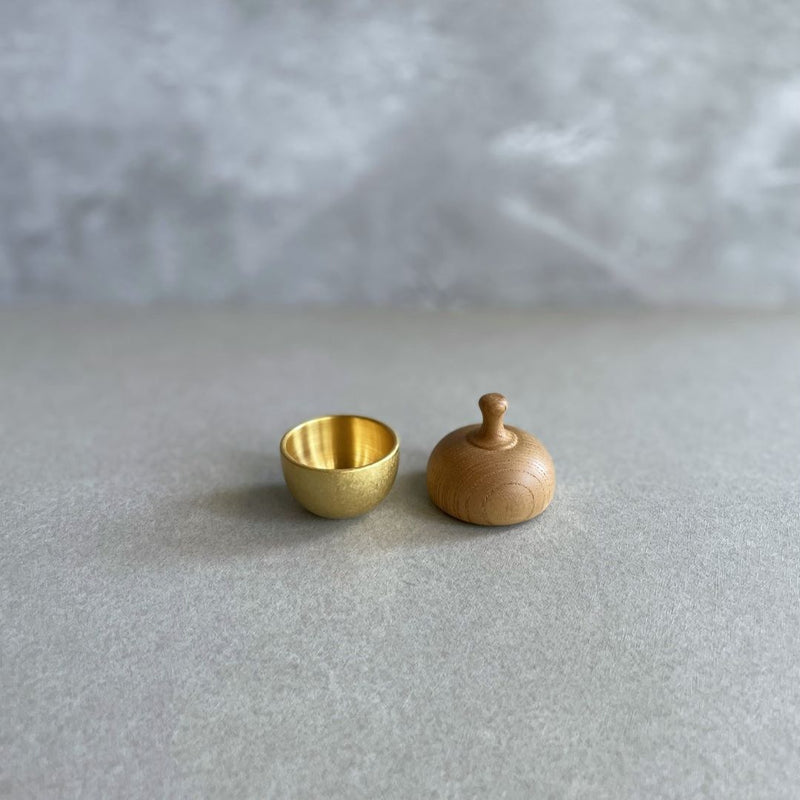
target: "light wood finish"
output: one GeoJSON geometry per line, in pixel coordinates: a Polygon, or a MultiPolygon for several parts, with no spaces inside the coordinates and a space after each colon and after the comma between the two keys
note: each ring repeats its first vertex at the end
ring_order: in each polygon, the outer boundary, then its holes
{"type": "Polygon", "coordinates": [[[445,436],[436,446],[430,456],[427,469],[427,487],[432,500],[443,512],[466,522],[482,525],[511,525],[533,518],[544,511],[552,499],[555,488],[555,469],[549,453],[536,437],[519,429],[503,425],[503,418],[509,404],[501,394],[493,393],[481,396],[479,404],[483,417],[482,424],[462,427],[445,436]]]}

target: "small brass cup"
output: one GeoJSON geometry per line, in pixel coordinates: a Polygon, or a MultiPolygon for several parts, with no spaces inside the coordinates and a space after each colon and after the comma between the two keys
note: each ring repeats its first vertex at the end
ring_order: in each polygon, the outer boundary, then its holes
{"type": "Polygon", "coordinates": [[[280,444],[282,468],[287,485],[295,499],[308,510],[319,516],[335,519],[356,517],[372,509],[387,495],[395,480],[399,459],[399,439],[390,427],[376,420],[359,416],[335,415],[311,419],[289,430],[283,437],[280,444]]]}

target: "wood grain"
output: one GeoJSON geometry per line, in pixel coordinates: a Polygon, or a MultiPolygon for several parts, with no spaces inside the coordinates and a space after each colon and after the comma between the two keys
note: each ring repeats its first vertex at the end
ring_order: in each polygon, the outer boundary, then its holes
{"type": "Polygon", "coordinates": [[[479,406],[483,415],[483,424],[462,427],[445,436],[436,446],[430,456],[427,469],[427,486],[432,501],[447,514],[470,523],[482,525],[511,525],[533,518],[544,511],[551,501],[555,490],[555,469],[549,453],[536,437],[520,429],[502,424],[508,406],[506,398],[493,392],[480,398],[479,406]]]}

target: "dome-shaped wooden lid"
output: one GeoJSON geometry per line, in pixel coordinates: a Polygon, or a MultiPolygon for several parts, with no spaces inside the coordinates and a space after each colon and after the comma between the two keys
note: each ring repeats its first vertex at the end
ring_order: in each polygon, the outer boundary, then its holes
{"type": "Polygon", "coordinates": [[[447,514],[467,522],[483,525],[510,525],[530,519],[544,511],[552,499],[555,487],[555,471],[551,457],[540,441],[529,433],[504,424],[503,420],[508,404],[503,394],[492,393],[481,396],[479,404],[483,417],[482,424],[462,427],[445,436],[433,450],[428,461],[427,476],[428,491],[434,503],[447,514]]]}

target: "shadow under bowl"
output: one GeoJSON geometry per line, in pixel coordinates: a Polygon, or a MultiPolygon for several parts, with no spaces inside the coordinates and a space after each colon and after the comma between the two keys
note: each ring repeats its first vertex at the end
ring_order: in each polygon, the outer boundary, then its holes
{"type": "Polygon", "coordinates": [[[309,511],[323,517],[338,519],[359,516],[377,505],[387,495],[395,480],[399,461],[399,441],[395,432],[382,422],[366,417],[347,415],[332,415],[309,420],[289,430],[283,437],[280,444],[282,469],[287,485],[295,499],[309,511]]]}

